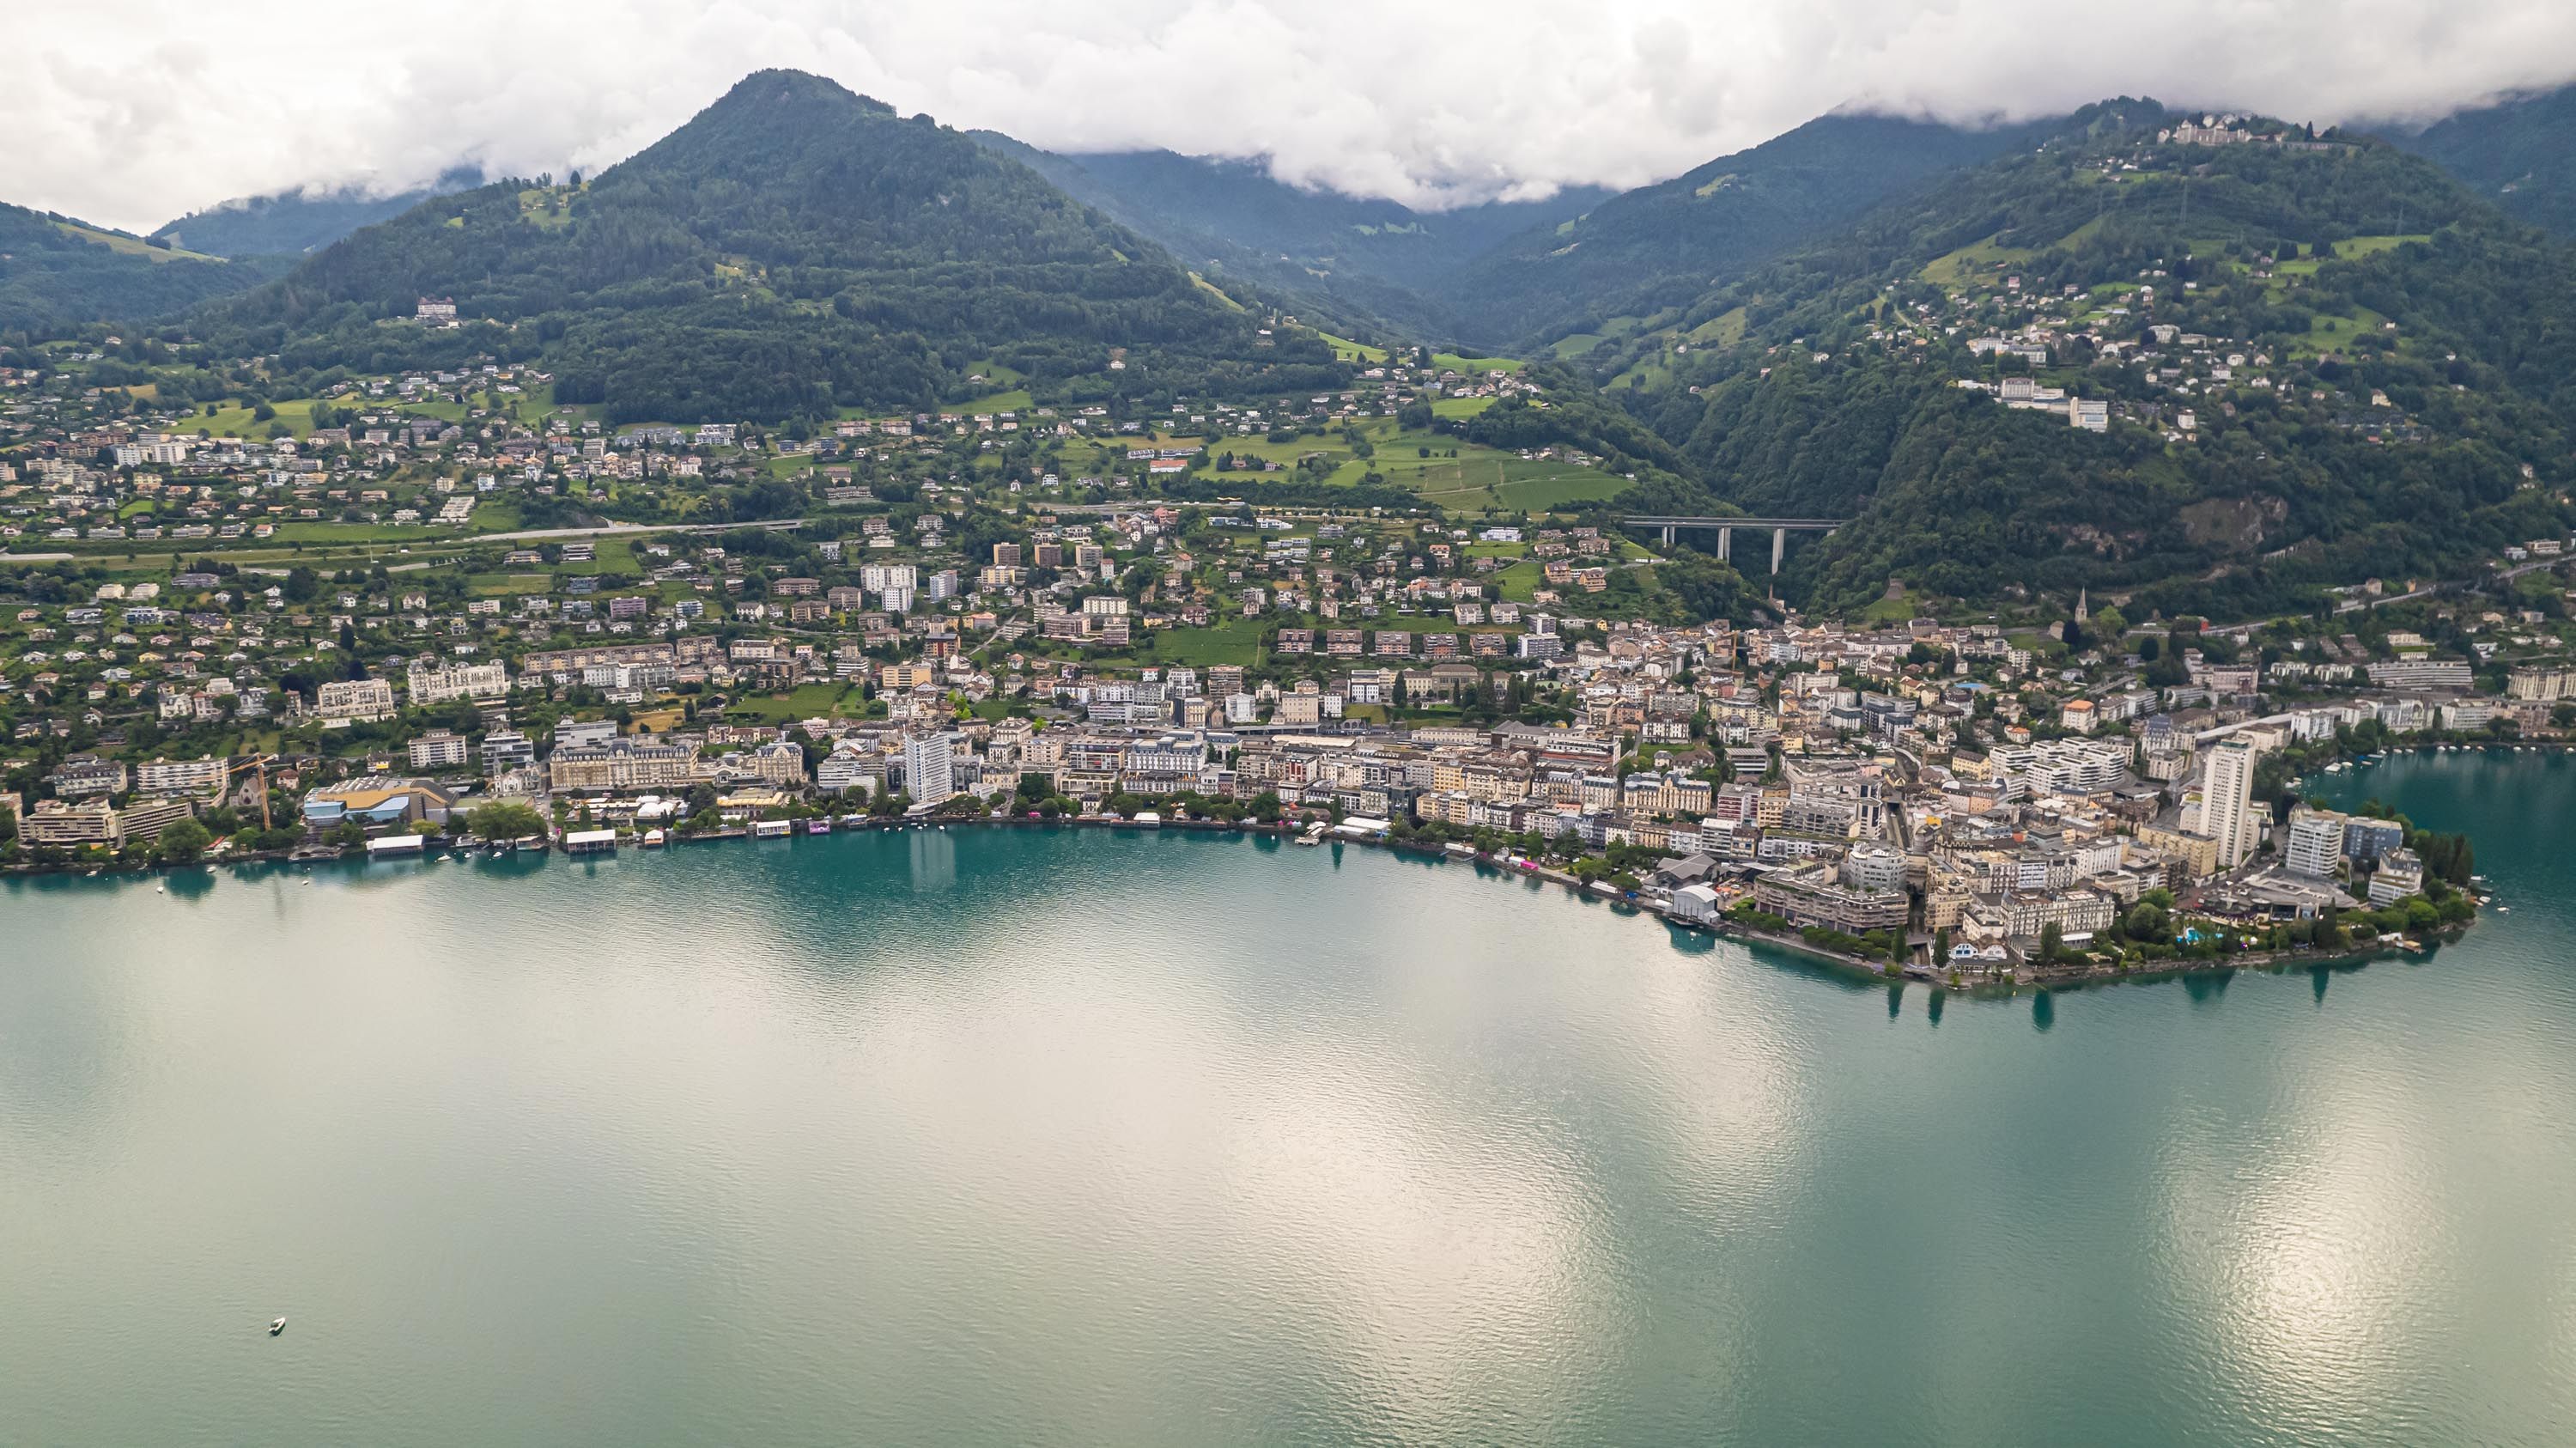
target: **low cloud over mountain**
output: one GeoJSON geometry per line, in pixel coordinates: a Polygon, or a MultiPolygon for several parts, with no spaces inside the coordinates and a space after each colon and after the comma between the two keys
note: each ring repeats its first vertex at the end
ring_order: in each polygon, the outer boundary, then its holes
{"type": "Polygon", "coordinates": [[[2260,7],[2206,0],[2111,0],[2050,10],[1997,0],[1753,0],[1721,6],[1614,0],[1579,6],[1508,0],[1468,7],[1415,0],[757,0],[567,0],[344,7],[323,18],[281,1],[98,0],[85,5],[23,7],[0,65],[19,133],[0,159],[0,197],[141,229],[231,197],[356,182],[394,191],[421,184],[463,159],[502,173],[603,167],[650,143],[758,66],[795,65],[956,125],[994,128],[1058,151],[1152,148],[1269,158],[1281,179],[1427,206],[1540,195],[1565,184],[1638,185],[1754,143],[1840,105],[1954,120],[2030,118],[2118,92],[2316,120],[2420,117],[2576,76],[2576,9],[2558,0],[2286,0],[2260,7]]]}

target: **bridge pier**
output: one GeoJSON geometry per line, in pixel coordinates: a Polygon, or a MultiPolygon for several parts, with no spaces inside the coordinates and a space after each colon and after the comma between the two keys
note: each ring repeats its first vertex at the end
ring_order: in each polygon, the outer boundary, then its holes
{"type": "Polygon", "coordinates": [[[1731,561],[1731,537],[1733,528],[1721,525],[1717,530],[1718,536],[1716,554],[1721,561],[1731,561]]]}
{"type": "Polygon", "coordinates": [[[1676,531],[1673,526],[1667,525],[1661,529],[1661,540],[1663,548],[1668,552],[1675,546],[1676,538],[1676,531]]]}
{"type": "Polygon", "coordinates": [[[1785,554],[1785,541],[1788,529],[1782,527],[1773,529],[1772,555],[1770,572],[1775,575],[1780,571],[1785,554]]]}

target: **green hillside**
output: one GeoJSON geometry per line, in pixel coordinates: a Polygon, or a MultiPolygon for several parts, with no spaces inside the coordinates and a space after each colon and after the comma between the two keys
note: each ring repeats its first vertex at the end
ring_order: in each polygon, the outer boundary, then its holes
{"type": "Polygon", "coordinates": [[[205,300],[248,288],[275,274],[274,266],[231,263],[74,220],[0,203],[0,330],[45,333],[95,321],[144,321],[176,313],[205,300]]]}
{"type": "Polygon", "coordinates": [[[1714,285],[1848,221],[1882,200],[1948,170],[1986,160],[2023,144],[2029,128],[1977,131],[1881,116],[1828,115],[1751,149],[1709,162],[1676,179],[1621,194],[1570,220],[1519,235],[1432,289],[1437,297],[1488,339],[1542,346],[1568,337],[1625,334],[1714,285]]]}
{"type": "MultiPolygon", "coordinates": [[[[1641,490],[1657,507],[1714,506],[1858,520],[1793,557],[1789,590],[1824,606],[1859,608],[1899,578],[1913,591],[1979,604],[2039,593],[2132,596],[2139,608],[2231,615],[2314,606],[2320,587],[2376,577],[2464,577],[2509,543],[2568,529],[2569,437],[2576,429],[2576,252],[2502,216],[2428,163],[2375,141],[2254,123],[2263,139],[2221,146],[2160,143],[2161,110],[2142,106],[2103,109],[2081,130],[1881,206],[1837,240],[1808,247],[1684,305],[1683,320],[1745,312],[1742,340],[1681,355],[1654,382],[1622,384],[1615,395],[1680,451],[1692,481],[1641,490]],[[2053,393],[2102,405],[2107,431],[2076,429],[2053,393]],[[1999,392],[2006,379],[2024,379],[2034,395],[2009,406],[1999,392]]],[[[1618,378],[1631,359],[1600,359],[1596,379],[1618,378]]]]}
{"type": "Polygon", "coordinates": [[[320,249],[362,227],[392,219],[433,196],[459,191],[481,183],[480,171],[463,166],[444,173],[428,186],[378,196],[361,187],[318,188],[238,199],[171,221],[151,233],[152,239],[221,257],[294,256],[320,249]]]}
{"type": "Polygon", "coordinates": [[[993,133],[976,133],[979,141],[1031,166],[1073,196],[1160,243],[1194,268],[1295,297],[1303,317],[1330,328],[1445,340],[1476,330],[1435,296],[1448,280],[1496,247],[1533,228],[1552,228],[1614,194],[1601,188],[1571,187],[1543,201],[1497,202],[1433,212],[1417,211],[1396,202],[1291,186],[1272,177],[1264,162],[1185,156],[1164,150],[1058,156],[993,133]]]}
{"type": "Polygon", "coordinates": [[[2576,85],[2459,113],[2421,132],[2397,129],[2386,132],[2393,144],[2437,162],[2510,215],[2563,235],[2576,235],[2576,85]]]}
{"type": "Polygon", "coordinates": [[[481,352],[548,358],[563,402],[601,405],[611,420],[822,417],[837,408],[927,406],[966,395],[973,365],[998,360],[1039,396],[1071,401],[1184,387],[1261,393],[1329,386],[1347,374],[1320,343],[1260,335],[1261,314],[1194,280],[1165,253],[964,135],[797,72],[758,72],[662,142],[583,184],[500,183],[437,199],[321,251],[283,280],[206,317],[219,346],[284,353],[287,365],[425,366],[481,352]],[[462,326],[427,330],[408,322],[421,296],[453,297],[462,326]]]}

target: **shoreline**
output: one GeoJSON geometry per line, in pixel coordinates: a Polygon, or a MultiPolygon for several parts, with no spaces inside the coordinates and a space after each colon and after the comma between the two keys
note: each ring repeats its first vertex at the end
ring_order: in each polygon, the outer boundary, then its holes
{"type": "MultiPolygon", "coordinates": [[[[2094,966],[2035,972],[2027,978],[1946,980],[1940,967],[1909,965],[1890,975],[1886,961],[1833,951],[1794,935],[1762,930],[1724,919],[1693,921],[1674,918],[1667,905],[1636,894],[1594,892],[1571,873],[1532,864],[1517,866],[1485,854],[1455,855],[1442,845],[1401,842],[1380,835],[1332,833],[1329,825],[1316,844],[1356,844],[1436,863],[1465,862],[1502,879],[1556,885],[1577,901],[1654,918],[1669,929],[1781,951],[1855,981],[1897,986],[1919,985],[1935,992],[1973,997],[2011,998],[2024,990],[2048,991],[2148,983],[2245,971],[2279,974],[2295,968],[2356,966],[2389,959],[2430,959],[2441,947],[2463,939],[2476,920],[2426,938],[2415,948],[2382,944],[2327,954],[2298,951],[2255,952],[2124,971],[2094,966]]],[[[1313,823],[1166,819],[1147,825],[1116,817],[987,815],[915,820],[866,820],[845,825],[835,818],[828,834],[927,832],[956,827],[1107,830],[1138,833],[1172,831],[1301,840],[1313,823]]],[[[99,866],[55,865],[11,867],[12,876],[142,876],[247,866],[372,863],[363,852],[295,859],[301,848],[177,865],[99,866]]],[[[588,859],[551,840],[543,846],[496,851],[451,844],[395,858],[425,862],[433,858],[500,859],[561,854],[573,862],[588,859]]],[[[741,828],[670,839],[660,850],[763,838],[790,840],[806,837],[805,829],[760,838],[741,828]]],[[[630,850],[657,852],[623,839],[608,855],[630,850]]]]}

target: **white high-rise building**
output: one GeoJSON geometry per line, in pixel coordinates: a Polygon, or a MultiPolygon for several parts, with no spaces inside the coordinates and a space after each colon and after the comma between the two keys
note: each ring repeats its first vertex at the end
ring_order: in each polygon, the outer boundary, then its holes
{"type": "Polygon", "coordinates": [[[2202,832],[2215,840],[2220,869],[2235,869],[2253,855],[2260,833],[2260,818],[2251,804],[2256,751],[2250,742],[2232,738],[2220,742],[2211,750],[2202,795],[2202,832]]]}
{"type": "Polygon", "coordinates": [[[906,788],[917,804],[937,804],[954,796],[953,769],[954,747],[953,736],[946,732],[909,736],[904,745],[906,788]]]}
{"type": "Polygon", "coordinates": [[[2283,861],[2292,873],[2322,879],[2331,877],[2341,862],[2344,852],[2347,817],[2340,813],[2302,808],[2293,811],[2289,823],[2283,861]]]}

